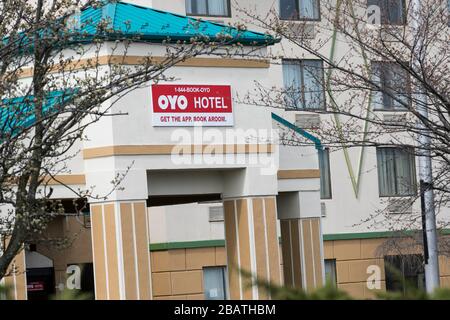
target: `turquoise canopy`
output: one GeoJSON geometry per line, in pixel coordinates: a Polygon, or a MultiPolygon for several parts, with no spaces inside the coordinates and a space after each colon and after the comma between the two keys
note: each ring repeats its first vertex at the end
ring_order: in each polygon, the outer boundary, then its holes
{"type": "MultiPolygon", "coordinates": [[[[36,120],[34,112],[35,105],[34,102],[34,96],[31,95],[25,96],[8,99],[4,99],[0,100],[0,141],[6,137],[3,136],[15,136],[16,134],[33,126],[36,120]]],[[[60,108],[66,104],[70,103],[78,90],[76,89],[69,89],[71,90],[49,92],[42,103],[43,116],[47,116],[53,112],[56,108],[60,108]]]]}
{"type": "MultiPolygon", "coordinates": [[[[90,43],[98,39],[109,41],[128,39],[135,42],[159,43],[166,42],[176,42],[180,41],[189,43],[194,40],[200,42],[230,44],[241,44],[247,46],[264,46],[278,43],[280,39],[267,34],[239,29],[235,27],[158,10],[118,1],[106,0],[102,6],[95,7],[91,6],[83,8],[80,12],[67,17],[63,21],[66,25],[65,31],[60,30],[61,20],[56,21],[54,29],[50,28],[36,32],[42,41],[54,41],[55,37],[62,39],[56,41],[55,46],[62,47],[77,44],[90,43]]],[[[14,40],[18,48],[18,53],[32,54],[34,46],[33,34],[24,32],[19,34],[14,40]]],[[[6,45],[11,39],[7,37],[2,40],[6,45]]]]}
{"type": "Polygon", "coordinates": [[[161,42],[169,39],[173,41],[189,41],[194,38],[212,41],[221,41],[225,38],[230,39],[230,42],[246,45],[254,45],[258,46],[274,44],[280,40],[266,34],[245,30],[240,30],[234,27],[158,10],[127,3],[106,1],[102,7],[95,8],[91,7],[86,8],[77,16],[72,17],[72,19],[79,19],[79,28],[78,32],[87,36],[94,36],[98,35],[98,31],[97,27],[102,22],[108,22],[109,36],[119,35],[123,37],[135,38],[142,41],[161,42]]]}

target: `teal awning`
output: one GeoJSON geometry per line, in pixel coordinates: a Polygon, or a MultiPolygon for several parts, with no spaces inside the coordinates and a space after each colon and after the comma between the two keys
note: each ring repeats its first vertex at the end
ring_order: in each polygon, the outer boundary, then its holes
{"type": "MultiPolygon", "coordinates": [[[[50,28],[36,32],[42,41],[54,41],[55,37],[60,39],[55,41],[55,46],[63,47],[83,43],[90,43],[97,39],[108,41],[128,39],[137,42],[161,43],[165,41],[175,42],[180,41],[189,43],[194,39],[200,42],[209,42],[239,44],[250,46],[260,46],[271,45],[281,40],[267,34],[245,30],[241,30],[231,26],[193,18],[127,3],[105,0],[104,5],[97,7],[91,6],[84,8],[78,13],[66,18],[64,31],[60,30],[60,21],[55,22],[55,29],[50,28]]],[[[24,32],[15,36],[13,40],[20,53],[32,53],[34,44],[33,34],[24,32]]],[[[2,39],[5,45],[11,40],[8,36],[2,39]]]]}
{"type": "MultiPolygon", "coordinates": [[[[20,132],[33,126],[36,120],[35,113],[35,109],[34,96],[30,95],[30,96],[17,97],[9,99],[4,99],[0,100],[0,140],[3,140],[7,136],[15,136],[20,132]]],[[[42,112],[44,115],[48,115],[52,112],[60,112],[60,109],[71,102],[77,90],[75,88],[70,90],[49,92],[42,103],[42,112]]]]}
{"type": "Polygon", "coordinates": [[[113,38],[116,36],[132,38],[144,41],[161,42],[169,39],[173,41],[189,41],[193,38],[197,38],[202,40],[209,39],[209,41],[223,41],[224,37],[231,39],[231,42],[258,46],[277,43],[279,40],[267,34],[244,30],[239,30],[233,27],[208,21],[206,21],[149,8],[127,3],[117,2],[109,3],[107,0],[105,5],[97,8],[89,7],[81,11],[80,15],[72,17],[72,19],[79,19],[80,33],[88,36],[98,36],[97,26],[103,22],[108,21],[110,31],[108,35],[113,38]]]}

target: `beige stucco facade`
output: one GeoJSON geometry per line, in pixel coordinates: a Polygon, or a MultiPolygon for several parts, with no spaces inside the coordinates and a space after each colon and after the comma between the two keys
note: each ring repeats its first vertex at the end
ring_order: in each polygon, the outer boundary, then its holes
{"type": "MultiPolygon", "coordinates": [[[[178,299],[182,300],[189,299],[201,300],[205,299],[204,290],[204,268],[215,267],[228,267],[224,238],[212,240],[166,243],[167,250],[161,243],[151,243],[149,247],[152,274],[151,279],[152,299],[178,299]]],[[[336,281],[338,288],[347,292],[353,297],[359,299],[371,299],[375,297],[378,290],[386,291],[383,244],[392,239],[376,237],[368,239],[366,234],[365,238],[342,240],[324,240],[324,259],[336,260],[336,281]],[[369,289],[366,282],[371,281],[374,265],[380,268],[380,289],[369,289]]],[[[55,266],[56,286],[60,283],[65,284],[68,276],[67,265],[75,263],[92,263],[91,230],[82,226],[72,218],[63,218],[51,225],[52,229],[65,223],[68,227],[64,229],[65,236],[73,240],[72,245],[64,249],[53,248],[49,251],[47,246],[37,246],[37,251],[53,260],[55,266]]],[[[448,257],[440,256],[441,286],[450,288],[450,262],[448,257]]],[[[285,257],[280,254],[279,261],[280,270],[284,269],[283,263],[285,257]]],[[[282,249],[282,242],[279,246],[280,253],[289,251],[282,249]]],[[[416,250],[412,250],[411,253],[421,253],[416,250]]],[[[287,285],[283,277],[282,283],[287,285]]],[[[301,271],[296,273],[301,276],[301,271]]],[[[219,228],[223,228],[222,222],[219,228]]]]}

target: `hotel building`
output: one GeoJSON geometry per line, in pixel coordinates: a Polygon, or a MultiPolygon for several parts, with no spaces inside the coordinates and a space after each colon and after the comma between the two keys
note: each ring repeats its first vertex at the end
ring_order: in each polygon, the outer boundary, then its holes
{"type": "MultiPolygon", "coordinates": [[[[405,278],[412,279],[419,287],[423,281],[423,273],[418,266],[405,266],[401,257],[382,251],[383,243],[392,238],[391,230],[368,227],[361,222],[383,206],[384,197],[399,197],[396,176],[380,169],[379,163],[393,152],[397,165],[407,169],[411,186],[417,181],[416,160],[396,152],[368,147],[350,151],[347,162],[343,150],[329,150],[316,136],[309,122],[320,121],[326,116],[306,111],[321,106],[307,105],[288,111],[244,104],[240,98],[253,90],[255,81],[268,88],[281,85],[293,77],[300,77],[303,82],[308,82],[307,66],[322,63],[313,57],[292,63],[300,54],[284,55],[283,63],[272,63],[268,59],[223,58],[204,56],[188,60],[167,71],[176,81],[140,88],[130,93],[113,106],[112,111],[126,111],[126,116],[105,118],[88,128],[89,139],[76,145],[81,151],[69,164],[72,173],[59,178],[75,188],[96,187],[96,193],[108,193],[109,183],[117,174],[125,174],[120,188],[111,193],[106,201],[91,201],[84,212],[70,212],[71,193],[62,186],[54,185],[54,197],[68,202],[66,214],[55,219],[48,227],[47,238],[69,237],[70,245],[58,246],[41,243],[30,244],[14,261],[16,268],[27,271],[4,279],[4,283],[13,286],[15,299],[42,299],[65,290],[89,291],[95,299],[263,299],[271,298],[261,287],[248,285],[247,271],[261,280],[297,287],[309,291],[324,285],[327,279],[356,298],[374,298],[376,290],[394,289],[396,282],[385,268],[386,260],[398,264],[405,278]],[[164,118],[164,110],[185,105],[183,100],[172,101],[163,97],[180,89],[193,92],[193,104],[217,110],[204,127],[194,127],[181,118],[164,118]],[[281,130],[310,142],[304,146],[289,146],[278,143],[276,138],[281,130]]],[[[151,51],[156,55],[164,55],[164,46],[158,42],[163,32],[183,33],[190,17],[202,19],[201,31],[213,37],[222,24],[244,22],[243,17],[229,0],[132,0],[109,5],[102,11],[113,19],[145,19],[152,28],[146,36],[154,40],[152,44],[135,44],[130,49],[130,61],[151,51]]],[[[290,9],[298,13],[297,20],[309,20],[313,29],[321,22],[321,1],[243,0],[238,5],[263,13],[276,8],[283,19],[290,9]]],[[[267,38],[257,26],[249,25],[249,30],[242,35],[242,44],[261,54],[288,45],[284,40],[265,46],[267,38]]],[[[448,258],[440,256],[441,285],[450,287],[450,263],[448,258]]],[[[420,256],[420,249],[414,248],[406,254],[420,256]]],[[[323,47],[325,53],[330,53],[331,43],[323,47]]],[[[421,209],[417,202],[410,210],[421,209]]],[[[345,45],[335,49],[345,51],[345,45]]]]}

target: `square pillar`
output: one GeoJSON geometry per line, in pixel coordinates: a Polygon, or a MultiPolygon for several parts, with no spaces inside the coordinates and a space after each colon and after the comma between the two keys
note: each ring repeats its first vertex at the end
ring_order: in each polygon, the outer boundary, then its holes
{"type": "Polygon", "coordinates": [[[302,219],[285,219],[280,221],[281,225],[284,283],[288,286],[299,288],[309,291],[324,286],[323,271],[323,260],[320,218],[306,218],[302,219]]]}
{"type": "Polygon", "coordinates": [[[299,192],[292,192],[280,193],[277,198],[278,212],[278,216],[280,220],[281,229],[284,283],[289,286],[310,291],[325,285],[324,268],[323,241],[321,228],[320,205],[320,198],[319,191],[301,191],[299,192]]]}
{"type": "Polygon", "coordinates": [[[149,243],[148,219],[146,201],[119,201],[95,204],[91,204],[91,225],[94,269],[95,294],[96,300],[148,300],[152,298],[151,279],[151,271],[149,243]]]}
{"type": "Polygon", "coordinates": [[[27,300],[27,292],[26,269],[25,251],[23,248],[16,256],[12,262],[7,272],[7,276],[2,279],[1,284],[5,286],[8,290],[8,294],[7,299],[16,300],[27,300]]]}
{"type": "Polygon", "coordinates": [[[281,274],[279,248],[279,243],[277,233],[277,224],[276,201],[275,197],[249,197],[245,198],[224,200],[225,232],[227,257],[228,261],[229,290],[230,298],[234,300],[251,300],[266,299],[270,298],[264,288],[260,288],[248,278],[243,275],[241,270],[252,275],[261,281],[269,282],[278,285],[281,283],[281,274]]]}

